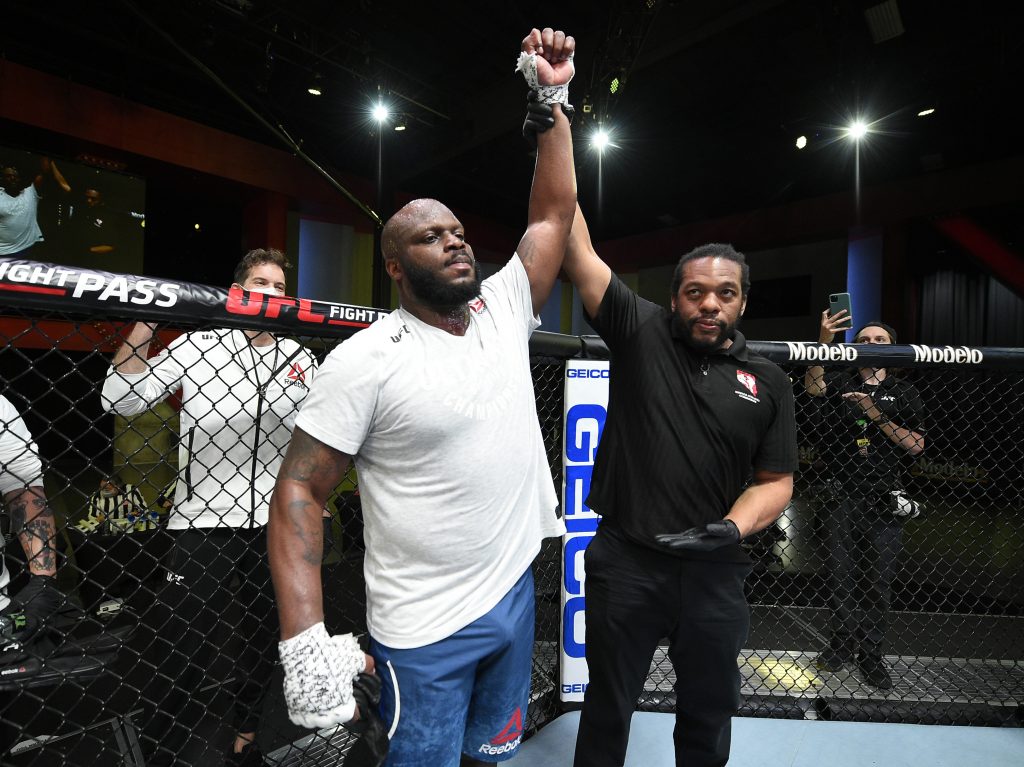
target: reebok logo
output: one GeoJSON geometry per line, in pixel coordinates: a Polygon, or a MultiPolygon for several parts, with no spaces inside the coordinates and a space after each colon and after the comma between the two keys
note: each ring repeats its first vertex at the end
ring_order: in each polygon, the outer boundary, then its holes
{"type": "Polygon", "coordinates": [[[505,743],[517,738],[522,735],[522,726],[521,709],[517,707],[514,713],[505,727],[495,738],[491,740],[491,744],[497,745],[505,743]]]}
{"type": "Polygon", "coordinates": [[[297,363],[291,363],[291,368],[287,376],[287,378],[293,381],[305,382],[305,373],[302,367],[297,363]]]}
{"type": "Polygon", "coordinates": [[[511,718],[499,734],[488,743],[481,745],[478,752],[493,756],[511,752],[519,746],[522,736],[522,721],[521,710],[518,706],[511,718]]]}

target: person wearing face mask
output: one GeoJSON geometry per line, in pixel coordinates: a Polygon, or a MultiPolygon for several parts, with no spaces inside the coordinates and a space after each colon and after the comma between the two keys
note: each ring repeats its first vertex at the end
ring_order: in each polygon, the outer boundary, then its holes
{"type": "MultiPolygon", "coordinates": [[[[894,685],[882,653],[893,580],[902,544],[902,523],[917,510],[900,492],[900,475],[908,460],[924,451],[924,405],[916,388],[882,368],[866,367],[826,372],[822,366],[811,366],[805,374],[804,387],[808,394],[820,399],[826,442],[823,455],[833,494],[825,522],[827,564],[831,588],[831,634],[828,645],[818,655],[817,666],[833,673],[855,663],[865,682],[877,688],[888,690],[894,685]]],[[[873,320],[859,329],[854,337],[857,344],[895,344],[897,332],[884,322],[873,320]]],[[[850,319],[844,309],[832,316],[824,310],[818,342],[830,344],[836,333],[849,327],[850,319]]]]}
{"type": "MultiPolygon", "coordinates": [[[[166,527],[174,538],[168,559],[166,580],[156,600],[163,613],[149,623],[160,628],[152,648],[159,657],[154,683],[171,689],[152,691],[144,696],[156,701],[158,712],[145,732],[148,750],[155,750],[150,764],[186,763],[181,754],[194,723],[185,710],[191,694],[210,681],[206,677],[213,643],[218,636],[244,637],[236,660],[235,741],[225,755],[225,764],[263,764],[254,740],[265,684],[271,673],[276,617],[266,555],[266,526],[271,492],[300,407],[315,372],[316,361],[302,345],[267,332],[220,329],[201,330],[183,334],[152,360],[147,357],[156,326],[138,322],[115,355],[101,393],[106,409],[123,416],[133,416],[148,410],[180,388],[181,402],[177,484],[166,527]]],[[[248,252],[236,268],[232,288],[283,296],[288,258],[276,249],[259,249],[248,252]]]]}

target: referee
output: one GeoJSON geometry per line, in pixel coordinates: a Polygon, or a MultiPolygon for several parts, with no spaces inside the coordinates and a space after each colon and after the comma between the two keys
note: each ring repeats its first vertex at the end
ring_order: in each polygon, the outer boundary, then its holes
{"type": "Polygon", "coordinates": [[[624,764],[631,717],[660,639],[669,638],[668,654],[676,673],[677,710],[674,735],[676,763],[688,767],[724,765],[729,757],[731,718],[739,706],[738,654],[749,633],[749,608],[742,588],[752,565],[738,542],[775,521],[791,497],[797,458],[792,387],[781,369],[748,349],[737,325],[745,307],[750,275],[743,255],[728,245],[705,245],[681,257],[672,280],[670,311],[640,298],[624,284],[594,252],[583,216],[577,207],[564,267],[580,294],[590,321],[611,350],[612,370],[607,421],[596,459],[588,504],[603,519],[587,550],[586,654],[590,672],[576,747],[576,767],[624,764]]]}

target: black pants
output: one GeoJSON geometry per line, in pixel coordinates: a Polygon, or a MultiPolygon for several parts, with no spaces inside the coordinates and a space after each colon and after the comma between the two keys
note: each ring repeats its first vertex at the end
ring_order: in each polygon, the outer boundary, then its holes
{"type": "Polygon", "coordinates": [[[114,597],[133,600],[135,609],[151,599],[152,593],[164,580],[160,562],[166,557],[169,544],[166,530],[111,534],[85,534],[73,527],[67,531],[73,547],[79,578],[79,592],[85,610],[92,613],[102,601],[114,597]]]}
{"type": "Polygon", "coordinates": [[[144,729],[149,750],[158,745],[163,753],[181,751],[204,712],[197,711],[194,698],[199,690],[220,680],[210,678],[209,669],[219,666],[234,680],[225,689],[234,699],[232,724],[239,733],[257,730],[265,688],[273,669],[277,619],[266,552],[266,536],[263,529],[245,530],[214,528],[171,532],[175,539],[168,560],[166,579],[152,608],[142,619],[154,636],[146,658],[154,666],[152,682],[143,695],[157,710],[144,729]]]}
{"type": "Polygon", "coordinates": [[[668,654],[676,673],[677,710],[674,737],[676,764],[690,767],[725,765],[731,749],[731,718],[740,705],[737,657],[748,635],[750,619],[742,584],[752,567],[741,563],[686,560],[632,544],[603,526],[586,550],[586,653],[591,678],[585,695],[575,754],[575,767],[618,767],[624,763],[632,713],[642,692],[655,648],[663,637],[669,638],[668,654]]]}
{"type": "Polygon", "coordinates": [[[875,500],[867,498],[847,498],[838,500],[830,510],[826,526],[826,535],[832,607],[831,625],[834,643],[858,643],[862,653],[879,656],[887,627],[887,617],[891,601],[892,583],[897,567],[902,544],[902,523],[885,509],[879,509],[875,500]]]}

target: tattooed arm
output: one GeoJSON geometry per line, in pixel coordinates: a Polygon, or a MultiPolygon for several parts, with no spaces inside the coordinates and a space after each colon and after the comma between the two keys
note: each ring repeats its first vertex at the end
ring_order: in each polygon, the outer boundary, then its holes
{"type": "Polygon", "coordinates": [[[351,461],[351,457],[328,446],[296,427],[278,475],[276,486],[271,500],[268,533],[268,554],[279,612],[282,639],[286,640],[323,620],[323,603],[321,573],[323,546],[322,512],[330,494],[340,482],[351,461]]]}
{"type": "Polygon", "coordinates": [[[12,522],[12,530],[17,536],[26,556],[30,573],[34,575],[55,575],[57,558],[54,546],[56,542],[56,528],[53,511],[48,505],[43,486],[34,486],[7,493],[4,497],[12,522]]]}

